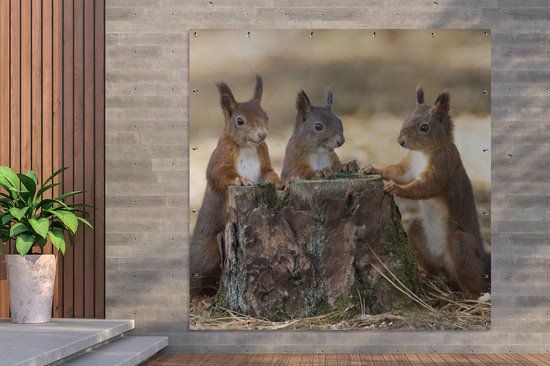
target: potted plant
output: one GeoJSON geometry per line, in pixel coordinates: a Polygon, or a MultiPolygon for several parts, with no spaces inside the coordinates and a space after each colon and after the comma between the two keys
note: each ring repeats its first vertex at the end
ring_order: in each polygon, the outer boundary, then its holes
{"type": "Polygon", "coordinates": [[[92,227],[83,216],[86,216],[85,208],[91,206],[80,203],[65,203],[66,198],[83,193],[83,191],[75,191],[62,194],[54,198],[43,197],[61,183],[54,183],[54,178],[67,168],[59,169],[39,185],[35,171],[29,171],[23,174],[17,174],[8,166],[0,166],[0,208],[0,241],[5,245],[11,238],[15,243],[15,254],[6,255],[6,263],[10,298],[11,320],[16,323],[39,323],[51,321],[52,304],[56,265],[56,258],[54,254],[42,254],[44,246],[49,242],[56,248],[58,253],[65,254],[65,232],[72,244],[80,222],[92,227]],[[33,254],[33,248],[39,249],[41,254],[33,254]]]}

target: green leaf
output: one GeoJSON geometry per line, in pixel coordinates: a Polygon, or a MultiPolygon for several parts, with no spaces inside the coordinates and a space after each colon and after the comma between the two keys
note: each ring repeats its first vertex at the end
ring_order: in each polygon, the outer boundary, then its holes
{"type": "Polygon", "coordinates": [[[68,169],[69,169],[68,167],[65,167],[61,168],[55,172],[42,183],[42,186],[44,186],[49,182],[55,178],[55,176],[59,175],[59,174],[68,169]]]}
{"type": "Polygon", "coordinates": [[[47,243],[47,239],[45,238],[39,237],[37,241],[37,243],[42,250],[47,243]]]}
{"type": "Polygon", "coordinates": [[[83,210],[77,209],[71,209],[71,211],[77,215],[82,215],[80,216],[84,218],[90,215],[89,214],[89,213],[83,210]]]}
{"type": "Polygon", "coordinates": [[[25,193],[27,192],[29,193],[25,195],[27,200],[30,197],[34,197],[34,196],[36,192],[36,185],[35,178],[36,180],[36,175],[34,172],[30,171],[25,174],[18,174],[18,176],[22,184],[21,188],[23,192],[21,193],[25,193]],[[34,174],[34,179],[33,176],[26,175],[31,173],[34,174]]]}
{"type": "Polygon", "coordinates": [[[85,192],[83,191],[73,191],[61,195],[55,198],[55,199],[60,200],[64,200],[64,199],[74,195],[81,194],[85,192]]]}
{"type": "Polygon", "coordinates": [[[21,223],[17,223],[13,225],[12,225],[9,233],[10,237],[14,237],[24,232],[30,231],[26,224],[21,223]]]}
{"type": "Polygon", "coordinates": [[[57,199],[44,199],[38,204],[36,208],[42,208],[45,210],[50,210],[53,205],[53,204],[57,203],[67,210],[72,210],[71,208],[62,201],[57,199]]]}
{"type": "Polygon", "coordinates": [[[7,213],[6,213],[1,216],[1,224],[4,225],[10,221],[14,217],[11,214],[7,213]]]}
{"type": "Polygon", "coordinates": [[[0,186],[4,188],[6,191],[10,193],[10,195],[9,196],[2,193],[4,195],[7,197],[11,198],[13,197],[13,193],[12,192],[14,189],[5,181],[0,181],[0,186]]]}
{"type": "Polygon", "coordinates": [[[3,186],[7,186],[12,188],[8,190],[14,189],[17,190],[19,187],[19,180],[16,173],[10,168],[6,166],[0,166],[0,182],[3,186]]]}
{"type": "Polygon", "coordinates": [[[29,219],[29,223],[36,233],[40,235],[42,238],[46,238],[49,229],[50,223],[48,218],[43,217],[38,219],[33,218],[29,219]]]}
{"type": "Polygon", "coordinates": [[[94,206],[89,204],[81,203],[70,203],[72,204],[68,204],[65,206],[72,207],[81,207],[94,208],[94,206]]]}
{"type": "Polygon", "coordinates": [[[71,212],[60,210],[46,210],[51,213],[59,219],[73,234],[77,232],[76,231],[78,227],[78,220],[76,215],[71,212]]]}
{"type": "Polygon", "coordinates": [[[25,175],[33,180],[36,187],[38,184],[38,182],[36,172],[31,170],[28,170],[25,174],[25,175]]]}
{"type": "Polygon", "coordinates": [[[52,208],[56,202],[52,199],[45,199],[41,201],[36,205],[35,210],[40,208],[44,211],[48,210],[52,208]]]}
{"type": "Polygon", "coordinates": [[[0,229],[0,241],[3,242],[7,242],[10,238],[9,234],[9,230],[7,229],[0,229]]]}
{"type": "Polygon", "coordinates": [[[67,232],[70,240],[71,245],[73,245],[74,247],[75,243],[75,237],[73,233],[69,231],[67,232]]]}
{"type": "Polygon", "coordinates": [[[53,221],[52,220],[51,227],[58,228],[64,230],[66,230],[66,228],[64,224],[60,221],[57,219],[53,221]]]}
{"type": "Polygon", "coordinates": [[[20,221],[23,217],[27,211],[29,207],[18,208],[16,207],[11,207],[9,210],[10,214],[12,214],[16,219],[20,221]]]}
{"type": "Polygon", "coordinates": [[[1,198],[0,201],[0,206],[1,206],[6,209],[8,209],[14,206],[13,201],[11,199],[5,198],[1,198]]]}
{"type": "Polygon", "coordinates": [[[85,219],[81,217],[77,216],[77,220],[81,221],[82,222],[86,225],[92,229],[93,229],[93,227],[90,222],[89,222],[85,219]]]}
{"type": "Polygon", "coordinates": [[[54,188],[56,186],[60,185],[60,183],[53,183],[55,184],[45,185],[47,186],[42,186],[42,188],[37,192],[36,196],[40,196],[45,192],[50,189],[54,188]]]}
{"type": "Polygon", "coordinates": [[[21,234],[21,235],[17,237],[15,245],[16,249],[19,254],[23,256],[27,254],[33,245],[35,240],[35,236],[33,235],[25,234],[21,234]]]}
{"type": "Polygon", "coordinates": [[[64,238],[64,235],[62,230],[55,229],[48,231],[48,236],[51,241],[53,246],[59,250],[64,256],[65,252],[66,246],[64,238]]]}

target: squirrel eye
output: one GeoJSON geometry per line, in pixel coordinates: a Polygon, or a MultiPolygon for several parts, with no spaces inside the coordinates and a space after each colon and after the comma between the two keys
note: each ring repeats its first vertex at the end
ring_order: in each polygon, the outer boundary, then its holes
{"type": "Polygon", "coordinates": [[[322,123],[320,122],[316,122],[314,127],[316,127],[314,128],[318,131],[322,131],[324,127],[322,123]]]}
{"type": "Polygon", "coordinates": [[[240,116],[236,118],[236,123],[239,127],[240,126],[244,125],[245,122],[243,117],[240,116]]]}
{"type": "Polygon", "coordinates": [[[423,132],[427,132],[429,129],[429,125],[427,124],[423,124],[420,126],[420,130],[423,132]]]}

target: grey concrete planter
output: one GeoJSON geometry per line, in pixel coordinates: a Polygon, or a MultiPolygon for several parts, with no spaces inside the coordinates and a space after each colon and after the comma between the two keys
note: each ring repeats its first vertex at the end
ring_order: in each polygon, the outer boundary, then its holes
{"type": "Polygon", "coordinates": [[[11,321],[15,323],[40,323],[49,322],[51,318],[53,296],[56,266],[56,257],[52,254],[44,255],[27,255],[23,257],[19,255],[6,255],[6,262],[10,299],[11,321]]]}

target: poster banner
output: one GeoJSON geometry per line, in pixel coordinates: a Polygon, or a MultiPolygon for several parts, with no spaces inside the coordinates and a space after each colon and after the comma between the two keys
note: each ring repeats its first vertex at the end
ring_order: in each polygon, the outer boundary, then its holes
{"type": "Polygon", "coordinates": [[[491,31],[485,30],[200,30],[189,32],[189,107],[190,329],[248,329],[483,330],[490,329],[491,175],[491,31]]]}

